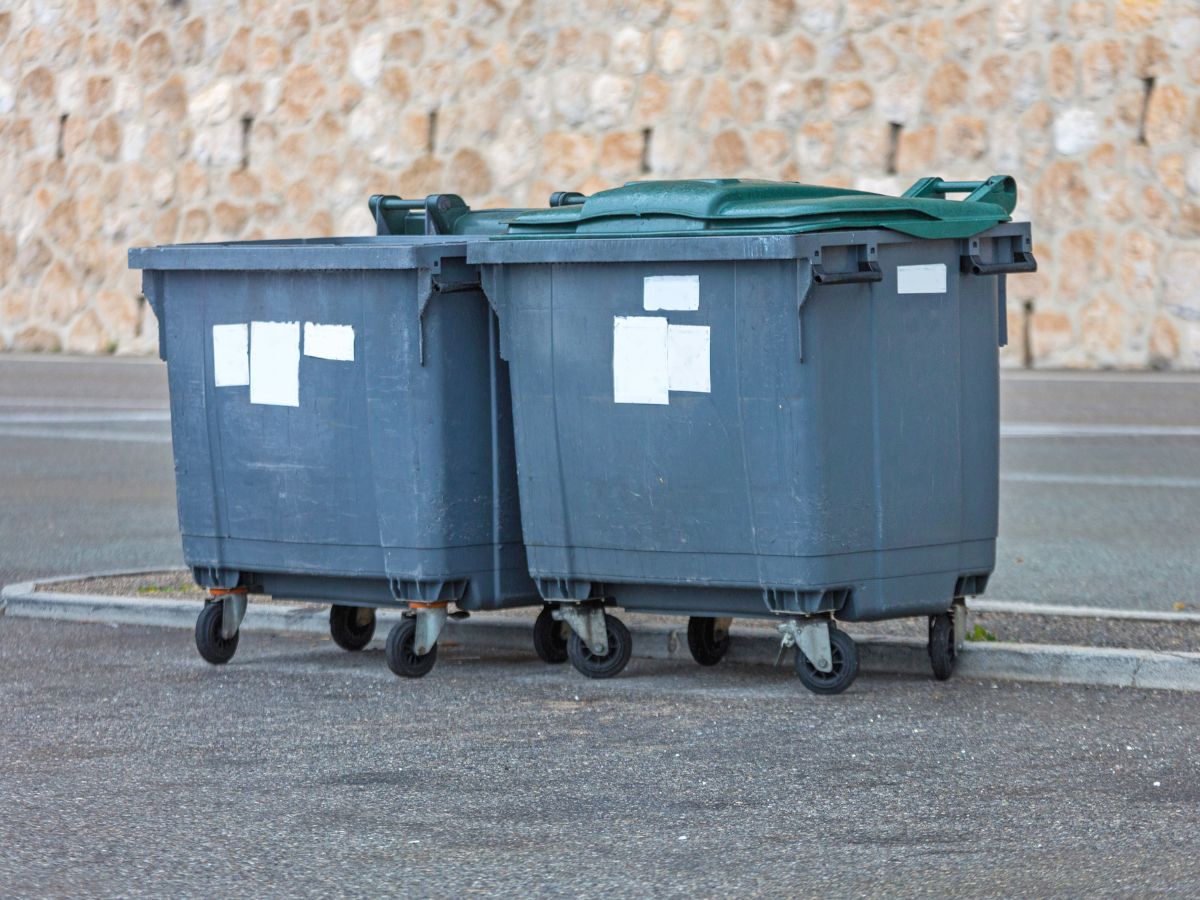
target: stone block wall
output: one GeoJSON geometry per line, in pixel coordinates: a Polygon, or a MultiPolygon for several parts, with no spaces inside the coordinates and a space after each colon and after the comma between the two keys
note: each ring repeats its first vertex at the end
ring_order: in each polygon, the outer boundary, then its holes
{"type": "Polygon", "coordinates": [[[0,348],[86,352],[152,353],[156,328],[124,259],[126,247],[151,243],[369,233],[368,194],[456,191],[474,205],[543,205],[553,189],[593,191],[631,179],[718,176],[779,177],[898,193],[921,175],[974,180],[1000,171],[1017,176],[1023,194],[1018,214],[1033,220],[1041,273],[1011,279],[1009,365],[1200,368],[1200,5],[1194,0],[598,0],[581,4],[556,0],[195,0],[15,0],[0,11],[0,348]]]}

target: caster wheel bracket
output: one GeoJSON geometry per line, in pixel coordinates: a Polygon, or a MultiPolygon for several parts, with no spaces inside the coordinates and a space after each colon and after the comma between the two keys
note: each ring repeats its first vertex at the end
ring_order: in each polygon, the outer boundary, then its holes
{"type": "Polygon", "coordinates": [[[415,614],[414,652],[419,656],[427,655],[437,643],[448,618],[448,604],[443,603],[438,605],[422,606],[409,605],[415,614]]]}
{"type": "Polygon", "coordinates": [[[608,637],[604,609],[601,604],[564,604],[557,607],[552,614],[555,620],[565,622],[595,656],[605,656],[608,652],[608,637]]]}
{"type": "Polygon", "coordinates": [[[961,653],[965,646],[966,636],[966,604],[964,598],[956,598],[951,609],[953,620],[954,641],[957,654],[961,653]]]}
{"type": "Polygon", "coordinates": [[[829,628],[829,620],[823,618],[815,620],[800,620],[792,619],[782,623],[777,627],[782,636],[780,652],[777,664],[788,648],[795,647],[819,672],[828,673],[833,667],[829,628]]]}
{"type": "Polygon", "coordinates": [[[222,602],[222,611],[220,633],[222,638],[228,640],[237,635],[246,613],[247,607],[248,591],[244,588],[227,591],[211,591],[211,599],[215,602],[222,602]]]}

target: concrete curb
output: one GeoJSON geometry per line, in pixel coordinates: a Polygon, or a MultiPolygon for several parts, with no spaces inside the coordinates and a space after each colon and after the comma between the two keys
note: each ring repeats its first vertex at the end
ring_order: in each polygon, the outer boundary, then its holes
{"type": "MultiPolygon", "coordinates": [[[[1200,653],[1172,653],[1144,650],[992,642],[967,644],[960,658],[957,676],[978,679],[1200,691],[1200,653]]],[[[0,591],[0,610],[7,603],[10,617],[192,629],[200,605],[195,601],[71,594],[36,590],[39,586],[77,579],[73,577],[12,584],[0,591]]],[[[530,620],[482,616],[448,625],[442,644],[473,650],[514,650],[532,652],[530,620]]],[[[859,641],[861,671],[876,673],[930,675],[925,643],[915,639],[876,637],[859,641]]],[[[328,635],[328,612],[324,606],[271,604],[251,604],[242,628],[246,631],[328,635]]],[[[635,658],[690,661],[683,619],[680,627],[633,625],[635,658]]],[[[780,643],[771,633],[735,627],[727,660],[738,664],[773,665],[780,643]]],[[[381,646],[389,628],[402,617],[399,611],[380,610],[375,646],[381,646]]]]}
{"type": "Polygon", "coordinates": [[[1165,611],[1131,610],[1065,605],[1035,604],[1018,601],[977,599],[971,597],[967,602],[968,609],[975,612],[1100,619],[1187,624],[1200,624],[1200,613],[1184,611],[1165,611]]]}

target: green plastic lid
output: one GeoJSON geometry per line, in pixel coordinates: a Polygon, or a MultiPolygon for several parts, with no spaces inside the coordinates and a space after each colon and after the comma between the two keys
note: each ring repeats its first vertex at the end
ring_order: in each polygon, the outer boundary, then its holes
{"type": "Polygon", "coordinates": [[[1016,183],[1010,176],[998,175],[981,182],[948,182],[936,177],[919,180],[901,197],[799,183],[736,179],[711,179],[632,182],[567,205],[515,214],[508,223],[508,237],[670,236],[704,234],[786,234],[845,229],[884,228],[927,239],[968,237],[1008,220],[1016,202],[1016,183]],[[945,200],[946,194],[968,193],[963,201],[945,200]]]}

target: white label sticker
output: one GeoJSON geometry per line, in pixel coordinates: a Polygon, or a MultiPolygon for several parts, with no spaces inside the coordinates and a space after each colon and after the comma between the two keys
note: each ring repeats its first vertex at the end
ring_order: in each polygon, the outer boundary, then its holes
{"type": "Polygon", "coordinates": [[[669,403],[667,344],[668,324],[664,317],[626,317],[618,316],[614,318],[613,347],[613,386],[615,402],[665,405],[669,403]]]}
{"type": "Polygon", "coordinates": [[[255,322],[250,323],[250,403],[299,407],[299,379],[300,333],[299,322],[255,322]]]}
{"type": "Polygon", "coordinates": [[[246,323],[214,325],[212,330],[213,338],[213,361],[214,383],[216,387],[249,385],[248,331],[246,323]]]}
{"type": "Polygon", "coordinates": [[[690,311],[699,310],[699,275],[671,275],[669,276],[648,276],[644,278],[643,307],[648,311],[664,310],[671,311],[690,311]]]}
{"type": "Polygon", "coordinates": [[[354,328],[348,325],[331,325],[306,322],[304,326],[304,355],[311,357],[339,361],[354,361],[354,328]]]}
{"type": "Polygon", "coordinates": [[[668,326],[667,343],[669,390],[711,393],[710,367],[710,326],[676,325],[672,324],[668,326]]]}
{"type": "Polygon", "coordinates": [[[902,294],[921,294],[946,293],[947,271],[945,263],[924,265],[902,266],[897,267],[897,293],[902,294]]]}

